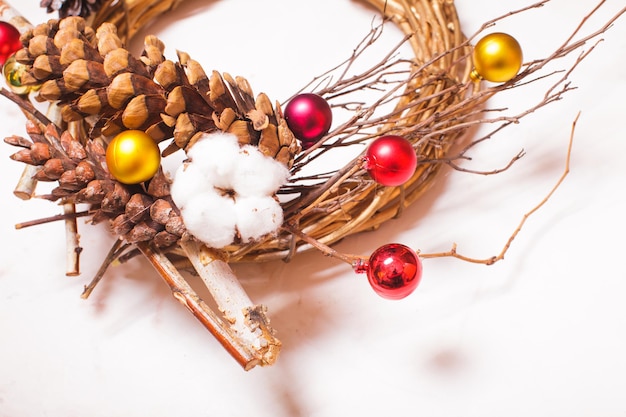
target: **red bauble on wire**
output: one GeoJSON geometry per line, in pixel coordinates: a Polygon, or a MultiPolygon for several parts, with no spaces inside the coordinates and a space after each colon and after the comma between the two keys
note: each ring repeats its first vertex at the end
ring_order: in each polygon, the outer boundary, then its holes
{"type": "Polygon", "coordinates": [[[403,184],[411,178],[415,171],[417,164],[417,159],[415,151],[410,142],[401,136],[391,135],[387,135],[378,138],[372,142],[366,152],[365,159],[365,168],[373,179],[378,183],[385,186],[398,186],[403,184]]]}
{"type": "Polygon", "coordinates": [[[330,106],[327,101],[320,96],[312,93],[304,93],[298,95],[291,99],[285,108],[284,113],[285,121],[295,137],[301,141],[304,149],[309,148],[327,134],[330,129],[332,122],[332,112],[330,106]]]}
{"type": "Polygon", "coordinates": [[[366,273],[370,284],[375,292],[383,298],[394,300],[398,300],[406,297],[414,291],[420,282],[422,274],[422,264],[416,252],[410,248],[401,244],[393,243],[382,246],[373,252],[366,264],[357,266],[356,271],[366,273]]]}
{"type": "Polygon", "coordinates": [[[0,66],[3,66],[9,57],[17,51],[22,48],[22,44],[20,41],[20,33],[14,26],[9,23],[4,21],[0,21],[0,66]]]}

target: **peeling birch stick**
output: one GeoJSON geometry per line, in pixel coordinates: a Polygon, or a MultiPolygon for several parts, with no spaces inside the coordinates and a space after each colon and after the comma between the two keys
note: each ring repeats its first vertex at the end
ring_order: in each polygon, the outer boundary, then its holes
{"type": "Polygon", "coordinates": [[[195,240],[183,239],[180,243],[189,260],[211,293],[219,308],[235,333],[236,338],[259,357],[261,365],[272,365],[277,359],[281,345],[280,341],[274,337],[274,331],[269,325],[269,320],[266,315],[266,307],[261,305],[254,305],[227,263],[215,256],[210,249],[195,240]]]}
{"type": "MultiPolygon", "coordinates": [[[[66,241],[66,276],[76,276],[80,274],[80,254],[82,251],[78,231],[76,213],[76,204],[68,202],[64,204],[64,213],[71,215],[66,217],[65,221],[66,241]]],[[[58,105],[50,105],[48,110],[49,116],[54,123],[58,122],[62,120],[61,111],[58,105]]],[[[68,130],[75,138],[82,133],[80,124],[73,122],[68,124],[68,130]]]]}
{"type": "Polygon", "coordinates": [[[189,310],[218,341],[233,358],[247,371],[258,365],[265,365],[261,358],[233,334],[231,327],[222,321],[214,311],[202,300],[167,257],[162,253],[151,248],[147,242],[140,242],[135,245],[149,261],[170,287],[174,297],[189,310]]]}
{"type": "Polygon", "coordinates": [[[34,179],[34,177],[41,168],[40,166],[35,166],[26,164],[16,186],[13,191],[14,195],[23,200],[27,200],[31,199],[35,192],[37,184],[37,180],[34,179]]]}
{"type": "MultiPolygon", "coordinates": [[[[14,195],[23,200],[29,200],[34,194],[37,182],[33,177],[40,168],[38,167],[26,165],[22,174],[14,190],[14,195]]],[[[22,34],[32,28],[33,26],[30,22],[8,3],[2,0],[0,0],[0,21],[5,21],[11,24],[22,34]]]]}
{"type": "Polygon", "coordinates": [[[29,21],[14,8],[4,0],[0,0],[0,20],[5,21],[11,24],[18,29],[19,33],[23,33],[32,28],[33,26],[29,21]]]}
{"type": "Polygon", "coordinates": [[[77,228],[76,213],[76,209],[74,203],[67,203],[63,205],[64,213],[67,217],[65,220],[66,242],[66,276],[78,276],[80,273],[80,253],[82,249],[79,245],[79,237],[77,228]]]}

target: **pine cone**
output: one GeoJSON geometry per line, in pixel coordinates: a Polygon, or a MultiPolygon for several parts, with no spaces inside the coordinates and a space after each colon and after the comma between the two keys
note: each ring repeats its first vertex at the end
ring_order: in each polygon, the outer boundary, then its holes
{"type": "Polygon", "coordinates": [[[60,17],[62,18],[70,16],[75,16],[88,17],[99,10],[104,2],[103,0],[41,0],[40,5],[41,7],[46,8],[47,13],[51,13],[57,11],[60,17]]]}
{"type": "Polygon", "coordinates": [[[81,17],[70,17],[37,26],[23,37],[24,47],[16,56],[17,60],[30,66],[23,84],[42,84],[36,99],[58,103],[61,107],[64,121],[68,123],[86,123],[87,137],[77,138],[51,124],[44,129],[30,122],[27,130],[31,140],[13,136],[4,141],[23,149],[11,156],[15,160],[42,167],[34,177],[40,181],[55,181],[59,184],[44,198],[91,205],[92,222],[110,221],[113,233],[132,243],[149,241],[158,247],[166,248],[176,244],[187,231],[180,213],[170,194],[171,181],[161,170],[147,183],[129,185],[118,182],[108,171],[105,155],[109,138],[126,129],[141,129],[158,142],[171,139],[164,152],[165,156],[182,148],[186,153],[204,134],[221,131],[234,134],[240,146],[251,145],[289,168],[300,147],[283,119],[279,105],[274,109],[266,95],[253,96],[252,90],[245,79],[215,72],[208,76],[198,63],[184,53],[178,53],[178,63],[165,59],[163,43],[154,36],[147,36],[141,57],[135,57],[124,48],[114,25],[105,23],[94,32],[81,17]]]}
{"type": "Polygon", "coordinates": [[[295,154],[300,150],[298,143],[287,126],[277,102],[275,111],[267,95],[261,94],[255,98],[248,82],[243,78],[213,71],[209,77],[199,64],[184,53],[178,53],[178,63],[164,58],[164,44],[154,36],[146,37],[141,57],[135,57],[125,49],[114,25],[105,23],[94,32],[81,17],[71,17],[38,26],[23,38],[26,47],[16,55],[19,62],[33,66],[22,81],[26,84],[42,84],[38,94],[38,100],[59,101],[63,106],[64,121],[96,118],[90,125],[90,137],[111,136],[125,129],[141,129],[158,142],[174,137],[163,155],[190,147],[199,133],[222,131],[236,134],[241,144],[251,144],[258,147],[265,155],[272,157],[290,167],[295,154]]]}
{"type": "Polygon", "coordinates": [[[106,167],[104,146],[101,140],[91,140],[84,146],[67,131],[62,132],[55,126],[51,124],[43,130],[32,122],[28,122],[27,131],[31,140],[16,135],[5,139],[6,143],[22,148],[10,157],[14,160],[36,166],[42,167],[35,175],[36,180],[46,182],[58,181],[58,186],[42,197],[53,201],[62,200],[68,202],[90,204],[93,224],[110,219],[113,233],[124,238],[131,243],[150,241],[158,248],[167,248],[175,244],[186,231],[181,217],[171,200],[169,191],[170,182],[161,170],[146,186],[123,184],[115,180],[109,173],[106,167]]]}

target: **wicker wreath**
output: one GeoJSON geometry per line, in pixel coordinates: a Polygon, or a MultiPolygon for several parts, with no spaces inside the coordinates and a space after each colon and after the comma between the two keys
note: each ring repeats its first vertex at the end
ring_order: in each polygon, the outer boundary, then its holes
{"type": "MultiPolygon", "coordinates": [[[[250,244],[235,245],[225,248],[229,262],[283,259],[291,258],[295,252],[311,248],[310,244],[292,234],[293,227],[322,244],[330,245],[351,234],[374,229],[383,222],[397,216],[402,209],[418,199],[430,185],[443,160],[448,156],[452,145],[463,135],[464,129],[449,129],[452,125],[470,117],[475,107],[455,108],[474,90],[470,78],[472,69],[470,48],[461,30],[453,3],[448,1],[397,1],[367,0],[379,10],[385,18],[394,22],[407,36],[415,57],[405,79],[397,83],[395,95],[399,97],[396,106],[386,115],[378,115],[385,123],[370,121],[369,108],[360,109],[363,115],[356,115],[350,126],[343,126],[325,136],[315,147],[297,155],[291,168],[293,178],[310,161],[334,146],[344,146],[348,142],[356,146],[378,135],[399,134],[411,141],[421,161],[415,173],[403,187],[381,187],[373,181],[365,169],[360,169],[361,155],[316,183],[307,185],[290,182],[282,191],[293,190],[297,197],[284,204],[284,224],[292,226],[280,230],[278,234],[250,244]]],[[[127,41],[149,22],[177,5],[180,1],[146,1],[124,2],[115,8],[104,8],[94,16],[95,25],[105,22],[113,22],[127,41]]],[[[341,96],[343,85],[336,83],[314,92],[333,101],[332,97],[341,96]]],[[[387,69],[380,68],[376,74],[364,75],[363,84],[370,83],[374,77],[395,69],[393,64],[386,63],[387,69]]]]}
{"type": "MultiPolygon", "coordinates": [[[[352,117],[313,142],[304,142],[294,135],[280,103],[274,103],[263,93],[255,96],[246,79],[215,71],[208,73],[186,53],[179,51],[177,63],[164,58],[165,45],[154,36],[147,36],[141,56],[133,56],[124,46],[145,26],[178,5],[182,0],[69,1],[41,3],[59,11],[62,18],[32,28],[16,15],[11,19],[22,31],[23,48],[15,54],[15,73],[19,70],[18,94],[2,91],[26,111],[30,139],[14,136],[4,141],[22,149],[11,157],[28,165],[16,193],[23,198],[31,198],[37,180],[60,184],[46,198],[64,203],[65,213],[58,217],[68,223],[74,247],[69,253],[79,256],[76,217],[87,216],[94,222],[108,221],[118,239],[83,296],[88,296],[113,260],[126,259],[140,253],[148,258],[176,296],[245,369],[274,363],[281,348],[262,306],[252,304],[227,265],[232,262],[288,259],[302,251],[314,248],[343,260],[358,270],[364,268],[365,257],[338,253],[329,246],[349,235],[375,229],[385,221],[397,217],[432,185],[440,168],[446,164],[455,167],[469,149],[491,136],[465,141],[466,130],[480,123],[495,123],[494,132],[560,97],[571,88],[559,77],[543,100],[533,108],[505,119],[484,117],[484,103],[497,92],[520,86],[550,61],[565,56],[605,30],[609,25],[575,43],[570,37],[552,56],[531,62],[502,82],[483,84],[472,60],[474,36],[464,37],[452,0],[365,0],[382,14],[384,22],[373,29],[347,60],[335,70],[338,76],[322,75],[299,92],[314,93],[334,107],[349,111],[352,117]],[[275,230],[247,235],[239,224],[233,241],[211,246],[193,234],[181,214],[191,203],[178,204],[171,178],[159,167],[149,179],[128,183],[115,177],[107,150],[111,149],[113,138],[128,130],[145,132],[152,141],[164,143],[163,157],[178,151],[185,152],[190,163],[197,159],[208,135],[228,134],[237,140],[233,158],[249,158],[257,152],[277,163],[276,173],[286,172],[284,182],[267,186],[269,198],[262,199],[269,209],[279,204],[282,214],[275,230]],[[414,172],[403,184],[381,185],[367,168],[367,144],[380,136],[399,136],[409,142],[417,159],[414,172]],[[394,22],[404,33],[415,57],[399,57],[394,49],[371,69],[355,74],[345,71],[379,35],[386,21],[394,22]],[[355,156],[334,171],[301,174],[319,159],[339,148],[356,148],[355,156]],[[203,279],[223,314],[212,311],[187,283],[180,271],[191,269],[203,279]],[[354,106],[352,97],[365,89],[382,91],[373,103],[354,106]],[[40,101],[49,101],[54,112],[44,116],[27,101],[28,93],[40,101]],[[76,203],[88,203],[89,211],[76,213],[76,203]]],[[[77,262],[69,262],[68,274],[78,274],[77,262]]],[[[222,192],[227,198],[234,192],[228,184],[222,192]]],[[[543,1],[508,15],[544,5],[543,1]]],[[[454,249],[446,255],[460,257],[454,249]]],[[[228,141],[213,138],[212,144],[228,141]]]]}

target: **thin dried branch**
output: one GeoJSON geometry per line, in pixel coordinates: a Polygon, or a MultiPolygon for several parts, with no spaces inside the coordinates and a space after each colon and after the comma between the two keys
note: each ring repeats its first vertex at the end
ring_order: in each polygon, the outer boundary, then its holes
{"type": "Polygon", "coordinates": [[[63,204],[64,213],[66,216],[65,221],[66,243],[66,276],[78,276],[80,273],[80,254],[82,251],[79,241],[79,237],[76,219],[76,208],[74,204],[70,203],[63,204]]]}
{"type": "MultiPolygon", "coordinates": [[[[553,186],[545,197],[529,211],[523,215],[522,219],[508,239],[498,254],[487,258],[475,258],[464,255],[458,252],[456,244],[453,244],[451,249],[445,252],[431,253],[425,253],[418,250],[419,256],[424,259],[451,257],[456,258],[471,263],[491,265],[504,259],[514,240],[519,234],[529,218],[540,209],[544,206],[562,184],[567,176],[570,172],[570,164],[575,130],[580,114],[579,112],[572,125],[566,156],[564,169],[558,180],[553,186]]],[[[354,267],[360,265],[367,260],[368,257],[359,255],[343,253],[338,251],[316,239],[313,238],[302,232],[299,228],[285,225],[284,229],[318,250],[325,255],[342,261],[349,264],[354,267]]]]}
{"type": "Polygon", "coordinates": [[[126,243],[124,243],[123,239],[118,238],[111,247],[99,269],[92,279],[92,281],[85,287],[83,292],[80,296],[84,299],[87,299],[104,276],[105,273],[108,269],[124,252],[130,245],[126,243]]]}
{"type": "Polygon", "coordinates": [[[184,279],[178,270],[162,252],[156,251],[144,242],[136,245],[151,263],[160,275],[171,288],[173,296],[189,310],[222,345],[226,350],[245,370],[249,370],[256,366],[263,363],[264,358],[259,356],[246,341],[243,341],[233,333],[232,328],[219,318],[184,279]]]}
{"type": "Polygon", "coordinates": [[[547,203],[561,185],[570,172],[570,164],[575,130],[580,114],[580,112],[576,117],[572,125],[565,161],[564,169],[560,177],[547,194],[542,200],[523,216],[520,222],[515,229],[506,242],[498,255],[482,259],[469,257],[458,253],[456,243],[452,247],[448,252],[434,253],[420,253],[420,257],[425,259],[430,258],[453,257],[467,262],[480,264],[491,265],[503,259],[510,248],[514,240],[519,234],[529,218],[547,203]]]}
{"type": "Polygon", "coordinates": [[[57,215],[23,222],[16,224],[15,227],[17,229],[21,229],[34,226],[48,223],[58,221],[64,221],[71,218],[75,219],[81,217],[85,217],[91,215],[91,213],[87,211],[78,212],[74,212],[57,215]]]}

